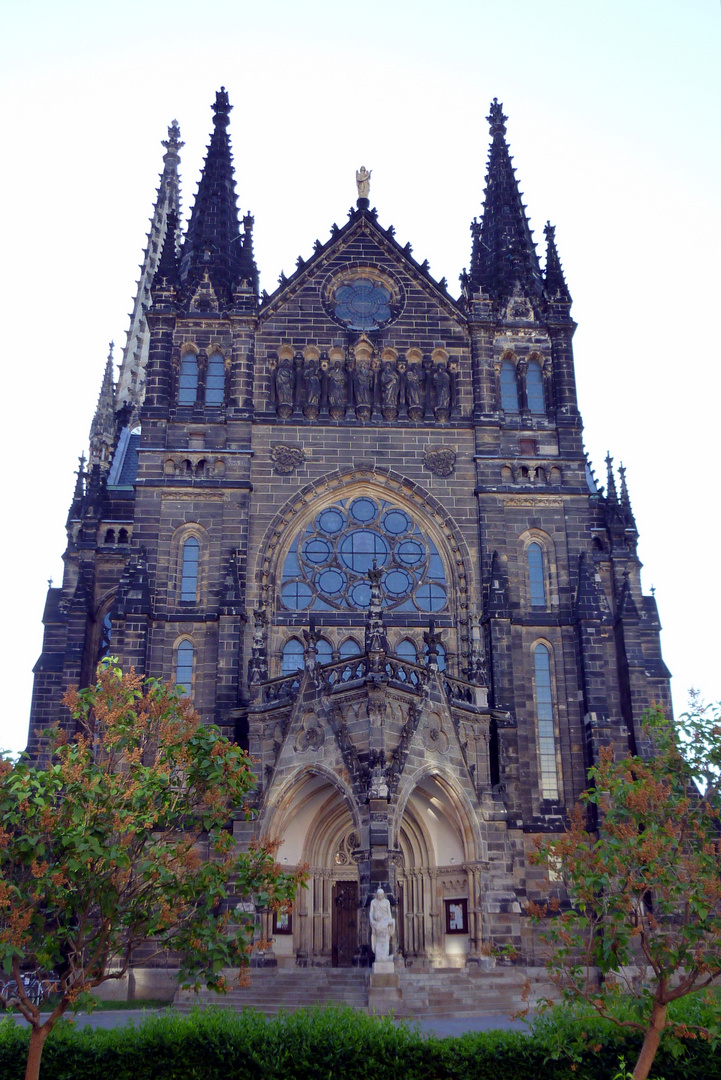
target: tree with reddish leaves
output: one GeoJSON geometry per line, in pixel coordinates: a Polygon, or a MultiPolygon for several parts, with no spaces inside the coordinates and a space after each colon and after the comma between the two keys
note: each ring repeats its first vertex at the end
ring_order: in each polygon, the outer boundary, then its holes
{"type": "Polygon", "coordinates": [[[536,863],[550,865],[552,879],[561,877],[563,888],[547,904],[529,904],[529,914],[545,924],[545,940],[553,947],[549,963],[566,997],[584,1001],[620,1026],[643,1033],[643,1044],[633,1072],[634,1080],[646,1080],[664,1031],[680,1037],[716,1039],[719,1029],[689,1027],[669,1021],[668,1008],[674,1000],[709,989],[721,979],[721,709],[695,706],[674,725],[657,709],[647,712],[644,724],[655,750],[647,760],[632,755],[616,762],[609,747],[602,752],[599,765],[588,771],[592,786],[583,794],[562,837],[537,843],[536,863]]]}
{"type": "Polygon", "coordinates": [[[237,853],[228,825],[234,814],[243,813],[255,781],[247,755],[212,726],[203,726],[189,699],[170,686],[122,672],[110,662],[100,666],[96,684],[84,690],[69,689],[64,700],[78,725],[72,738],[59,728],[49,733],[44,760],[0,761],[0,963],[14,985],[10,999],[32,1027],[25,1080],[38,1080],[43,1045],[57,1020],[97,985],[124,977],[137,949],[172,950],[180,956],[180,985],[226,990],[225,969],[246,970],[253,945],[253,916],[235,901],[252,900],[257,906],[289,911],[300,878],[279,872],[272,844],[259,842],[249,852],[237,853]],[[50,1012],[43,1020],[41,998],[49,1001],[50,1012]],[[33,993],[26,975],[29,971],[37,974],[33,993]]]}

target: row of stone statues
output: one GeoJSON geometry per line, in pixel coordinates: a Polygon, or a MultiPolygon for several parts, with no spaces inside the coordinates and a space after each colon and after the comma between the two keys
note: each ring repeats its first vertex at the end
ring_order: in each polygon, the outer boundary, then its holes
{"type": "Polygon", "coordinates": [[[364,356],[347,360],[298,356],[271,360],[272,382],[272,399],[279,418],[289,418],[299,408],[307,419],[316,419],[326,407],[331,419],[343,419],[349,409],[354,410],[357,419],[368,421],[373,411],[378,410],[385,420],[395,420],[405,405],[409,419],[418,420],[431,415],[441,422],[448,420],[455,401],[455,365],[451,362],[422,363],[391,359],[377,359],[364,356]]]}

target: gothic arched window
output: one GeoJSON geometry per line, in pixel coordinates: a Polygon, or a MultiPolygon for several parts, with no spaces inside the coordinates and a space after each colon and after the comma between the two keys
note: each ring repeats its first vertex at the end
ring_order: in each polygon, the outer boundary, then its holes
{"type": "Polygon", "coordinates": [[[355,639],[351,638],[347,638],[341,645],[339,652],[341,659],[347,659],[361,654],[361,648],[355,639]]]}
{"type": "Polygon", "coordinates": [[[447,607],[447,585],[443,562],[432,540],[422,532],[405,510],[388,502],[363,495],[354,499],[340,501],[321,510],[303,532],[295,538],[283,566],[281,596],[284,607],[291,610],[334,611],[359,611],[368,607],[372,591],[367,575],[374,565],[382,571],[381,588],[383,607],[394,612],[438,613],[447,607]]]}
{"type": "Polygon", "coordinates": [[[193,643],[187,639],[183,639],[177,646],[176,652],[175,675],[175,680],[176,686],[183,689],[188,696],[192,693],[195,652],[193,643]]]}
{"type": "Polygon", "coordinates": [[[196,404],[198,381],[198,363],[196,354],[192,352],[187,352],[181,356],[178,392],[178,405],[192,405],[196,404]]]}
{"type": "Polygon", "coordinates": [[[197,539],[191,536],[184,542],[182,550],[181,587],[180,597],[181,601],[197,601],[199,557],[199,543],[197,539]]]}
{"type": "Polygon", "coordinates": [[[325,638],[320,638],[316,644],[316,657],[319,664],[323,665],[331,663],[333,658],[333,652],[331,644],[325,638]]]}
{"type": "Polygon", "coordinates": [[[559,797],[559,790],[556,757],[556,741],[554,723],[550,657],[549,649],[544,644],[537,644],[533,652],[535,692],[541,792],[543,799],[557,801],[559,797]]]}
{"type": "Polygon", "coordinates": [[[529,581],[531,607],[546,607],[546,597],[543,550],[540,544],[533,542],[527,548],[528,573],[529,581]]]}
{"type": "Polygon", "coordinates": [[[526,375],[526,388],[528,407],[532,414],[545,414],[546,410],[543,381],[543,377],[540,364],[537,360],[531,360],[528,365],[526,375]]]}
{"type": "Polygon", "coordinates": [[[398,643],[395,652],[396,656],[404,660],[416,664],[418,661],[417,651],[413,642],[409,639],[404,639],[398,643]]]}
{"type": "Polygon", "coordinates": [[[218,407],[224,403],[225,384],[225,370],[223,357],[219,352],[212,352],[208,359],[205,387],[205,406],[218,407]]]}
{"type": "Polygon", "coordinates": [[[509,360],[504,360],[501,366],[500,376],[501,406],[504,412],[511,413],[518,413],[519,409],[517,377],[516,368],[513,362],[509,360]]]}
{"type": "Polygon", "coordinates": [[[292,674],[298,670],[302,670],[305,666],[304,651],[303,645],[299,639],[295,638],[291,638],[285,645],[282,652],[281,671],[282,675],[292,674]]]}

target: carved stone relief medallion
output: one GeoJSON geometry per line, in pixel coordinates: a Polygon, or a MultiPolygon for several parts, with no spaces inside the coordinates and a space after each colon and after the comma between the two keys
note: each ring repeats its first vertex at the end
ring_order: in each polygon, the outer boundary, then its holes
{"type": "Polygon", "coordinates": [[[436,448],[428,448],[424,454],[424,467],[438,477],[445,477],[451,475],[454,471],[456,459],[456,452],[450,448],[446,447],[440,447],[436,448]]]}
{"type": "Polygon", "coordinates": [[[271,449],[271,459],[274,463],[276,473],[283,474],[290,474],[302,463],[306,460],[306,455],[304,450],[299,447],[281,443],[274,443],[271,449]]]}

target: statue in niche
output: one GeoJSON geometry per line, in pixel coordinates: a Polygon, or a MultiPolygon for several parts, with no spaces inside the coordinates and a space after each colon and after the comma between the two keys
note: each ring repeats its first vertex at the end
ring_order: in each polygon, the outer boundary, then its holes
{"type": "Polygon", "coordinates": [[[381,383],[382,413],[385,420],[392,420],[397,416],[400,378],[395,362],[391,360],[383,362],[381,369],[381,383]]]}
{"type": "Polygon", "coordinates": [[[328,372],[328,394],[331,418],[342,419],[345,414],[346,371],[342,360],[336,360],[328,372]]]}
{"type": "Polygon", "coordinates": [[[303,411],[305,416],[310,419],[316,419],[319,413],[319,408],[321,388],[319,360],[312,356],[305,361],[303,374],[305,385],[305,401],[303,411]]]}
{"type": "Polygon", "coordinates": [[[423,415],[422,390],[422,369],[420,364],[413,363],[409,363],[406,372],[405,380],[406,382],[406,401],[408,408],[409,417],[412,419],[420,419],[423,415]]]}
{"type": "Polygon", "coordinates": [[[373,370],[367,358],[361,358],[355,364],[353,372],[353,386],[355,398],[356,412],[359,419],[369,419],[371,411],[373,370]]]}
{"type": "Polygon", "coordinates": [[[293,393],[294,371],[292,358],[284,357],[278,363],[275,375],[277,407],[277,412],[280,417],[291,417],[293,409],[293,393]]]}
{"type": "Polygon", "coordinates": [[[437,419],[442,421],[448,419],[450,414],[450,375],[445,364],[437,364],[433,373],[433,383],[435,391],[435,407],[434,412],[437,419]]]}
{"type": "Polygon", "coordinates": [[[358,199],[369,199],[369,187],[372,170],[367,170],[363,164],[356,173],[356,180],[358,192],[358,199]]]}
{"type": "Polygon", "coordinates": [[[391,941],[395,934],[396,925],[392,915],[390,903],[383,890],[380,886],[370,904],[369,918],[371,929],[371,942],[376,962],[389,961],[391,941]]]}

